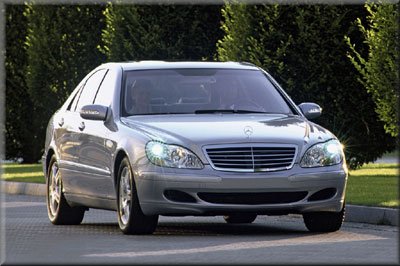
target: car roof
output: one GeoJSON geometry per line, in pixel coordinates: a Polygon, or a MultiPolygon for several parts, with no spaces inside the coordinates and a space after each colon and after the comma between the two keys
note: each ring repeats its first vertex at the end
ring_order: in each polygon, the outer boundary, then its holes
{"type": "Polygon", "coordinates": [[[182,61],[178,62],[164,61],[132,61],[130,62],[113,62],[107,63],[102,65],[102,67],[121,67],[125,71],[133,70],[154,69],[170,69],[193,68],[207,68],[230,69],[237,69],[258,70],[259,68],[251,63],[243,62],[221,62],[191,61],[182,61]]]}

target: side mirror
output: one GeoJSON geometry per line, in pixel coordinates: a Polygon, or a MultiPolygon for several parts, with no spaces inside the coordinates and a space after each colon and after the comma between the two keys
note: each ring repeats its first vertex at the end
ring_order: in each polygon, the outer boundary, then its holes
{"type": "Polygon", "coordinates": [[[306,118],[311,120],[320,116],[322,112],[322,108],[317,104],[313,103],[302,103],[299,105],[298,106],[306,118]]]}
{"type": "Polygon", "coordinates": [[[86,105],[82,107],[80,111],[80,116],[85,119],[92,120],[96,120],[105,121],[107,117],[108,110],[109,108],[105,106],[99,105],[86,105]]]}

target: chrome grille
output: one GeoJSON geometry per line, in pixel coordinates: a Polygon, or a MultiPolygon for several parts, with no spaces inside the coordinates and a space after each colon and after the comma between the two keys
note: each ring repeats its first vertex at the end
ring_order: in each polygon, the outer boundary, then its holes
{"type": "Polygon", "coordinates": [[[296,147],[292,145],[283,145],[279,146],[261,145],[253,144],[255,145],[235,145],[206,147],[205,151],[213,168],[217,170],[231,171],[248,172],[277,171],[291,168],[293,165],[296,153],[296,147]]]}

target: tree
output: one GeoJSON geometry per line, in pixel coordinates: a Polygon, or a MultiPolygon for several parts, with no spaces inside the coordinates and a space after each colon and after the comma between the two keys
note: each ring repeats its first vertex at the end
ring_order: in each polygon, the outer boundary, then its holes
{"type": "Polygon", "coordinates": [[[33,153],[32,162],[40,159],[43,150],[47,124],[52,114],[58,109],[82,78],[91,70],[102,62],[104,58],[97,48],[101,41],[101,30],[105,27],[102,12],[104,6],[92,5],[66,5],[62,6],[52,5],[29,5],[25,12],[28,23],[28,30],[26,39],[27,59],[26,82],[29,95],[33,103],[33,119],[29,126],[33,139],[33,153]]]}
{"type": "Polygon", "coordinates": [[[379,121],[374,110],[375,105],[372,99],[357,80],[359,75],[347,58],[346,54],[348,49],[344,36],[350,36],[362,48],[363,37],[358,31],[353,22],[357,17],[364,18],[366,13],[361,6],[337,6],[319,5],[303,6],[293,5],[289,6],[281,5],[226,5],[223,9],[224,22],[222,27],[225,33],[224,37],[218,42],[218,59],[223,60],[249,61],[268,70],[291,96],[296,103],[311,101],[319,103],[324,108],[324,115],[315,121],[335,133],[345,146],[345,150],[350,167],[354,168],[368,162],[373,161],[379,157],[385,152],[394,148],[394,139],[384,131],[382,122],[379,121]]]}
{"type": "Polygon", "coordinates": [[[398,11],[399,5],[389,4],[366,4],[365,7],[368,12],[368,26],[365,27],[360,19],[357,19],[357,24],[363,34],[368,47],[368,55],[364,56],[358,52],[355,44],[351,44],[350,38],[346,38],[353,54],[348,56],[362,77],[361,82],[371,95],[376,105],[375,109],[384,124],[386,132],[397,138],[399,134],[398,108],[399,100],[399,39],[399,13],[398,11]]]}
{"type": "Polygon", "coordinates": [[[6,10],[6,57],[5,61],[6,77],[6,98],[5,113],[6,119],[5,123],[6,153],[6,158],[9,159],[23,158],[24,161],[32,161],[32,146],[33,140],[31,132],[31,127],[33,104],[27,90],[25,79],[25,75],[27,55],[24,45],[26,36],[27,20],[23,13],[25,8],[23,5],[7,5],[6,10]]]}
{"type": "Polygon", "coordinates": [[[104,13],[106,18],[106,27],[103,33],[104,46],[99,48],[107,57],[110,61],[133,60],[191,60],[212,59],[216,52],[215,43],[222,35],[220,28],[220,23],[221,15],[220,10],[221,6],[216,5],[121,5],[108,4],[107,8],[104,13]]]}

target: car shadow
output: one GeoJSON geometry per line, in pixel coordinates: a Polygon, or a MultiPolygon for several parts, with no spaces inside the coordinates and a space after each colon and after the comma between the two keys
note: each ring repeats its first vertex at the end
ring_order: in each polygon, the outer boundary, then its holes
{"type": "MultiPolygon", "coordinates": [[[[215,223],[178,222],[161,222],[157,227],[153,235],[163,236],[161,235],[176,236],[230,236],[228,235],[236,236],[240,235],[247,236],[258,235],[256,236],[266,235],[270,236],[299,235],[312,235],[301,224],[297,225],[275,225],[255,223],[253,224],[237,224],[215,223]]],[[[86,230],[92,230],[100,232],[107,232],[113,234],[115,233],[122,234],[119,229],[117,223],[84,223],[78,226],[79,227],[86,230]]]]}
{"type": "Polygon", "coordinates": [[[307,230],[300,227],[300,226],[295,228],[286,226],[277,226],[265,224],[237,224],[215,223],[163,223],[158,225],[155,234],[162,235],[237,235],[281,235],[304,234],[309,234],[307,230]]]}

